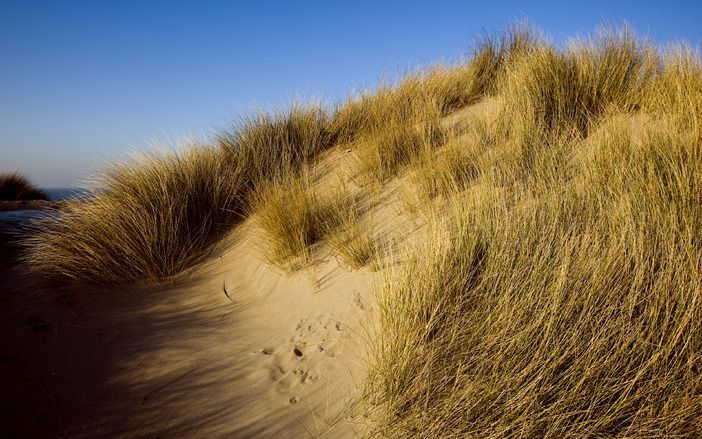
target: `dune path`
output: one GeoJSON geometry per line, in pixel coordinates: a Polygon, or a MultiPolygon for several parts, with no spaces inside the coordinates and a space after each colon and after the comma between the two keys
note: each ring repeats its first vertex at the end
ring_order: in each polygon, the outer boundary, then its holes
{"type": "Polygon", "coordinates": [[[306,270],[290,276],[277,272],[257,254],[256,233],[240,234],[245,237],[186,277],[168,285],[105,291],[75,291],[70,296],[53,292],[6,269],[2,275],[9,285],[1,294],[5,335],[0,344],[0,384],[3,389],[2,430],[16,436],[94,437],[361,437],[366,428],[353,403],[364,374],[365,345],[371,314],[368,294],[374,275],[368,271],[346,272],[332,256],[317,265],[315,275],[306,270]]]}

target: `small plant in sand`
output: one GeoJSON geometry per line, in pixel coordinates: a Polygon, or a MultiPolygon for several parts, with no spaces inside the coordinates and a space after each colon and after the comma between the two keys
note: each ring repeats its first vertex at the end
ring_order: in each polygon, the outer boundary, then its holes
{"type": "Polygon", "coordinates": [[[377,247],[373,235],[373,228],[371,220],[363,215],[359,199],[349,196],[345,190],[339,188],[333,196],[335,208],[333,212],[333,219],[326,224],[325,235],[326,239],[334,254],[346,265],[352,269],[358,269],[372,264],[377,257],[377,247]]]}
{"type": "Polygon", "coordinates": [[[479,154],[475,145],[465,138],[453,138],[444,146],[436,151],[428,151],[419,156],[410,175],[410,179],[419,190],[421,196],[430,199],[438,195],[447,196],[453,193],[463,190],[475,180],[479,173],[479,168],[478,164],[479,154]]]}
{"type": "Polygon", "coordinates": [[[287,178],[285,183],[278,181],[272,182],[261,188],[253,198],[252,208],[256,213],[257,222],[265,232],[266,254],[270,262],[289,271],[293,271],[310,265],[312,261],[311,246],[321,240],[324,234],[324,219],[329,216],[328,206],[324,205],[319,197],[310,187],[309,175],[304,175],[299,178],[287,178]]]}
{"type": "Polygon", "coordinates": [[[384,130],[378,132],[368,140],[367,144],[358,149],[356,157],[358,172],[362,181],[366,183],[379,184],[394,176],[402,169],[413,162],[423,153],[439,146],[445,141],[446,135],[445,130],[441,125],[440,114],[434,101],[421,99],[416,105],[418,109],[414,112],[416,119],[407,121],[396,120],[386,126],[384,130]]]}

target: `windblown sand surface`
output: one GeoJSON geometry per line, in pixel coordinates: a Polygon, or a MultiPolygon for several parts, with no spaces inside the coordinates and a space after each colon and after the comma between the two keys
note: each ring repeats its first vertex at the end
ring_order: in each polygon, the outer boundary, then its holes
{"type": "Polygon", "coordinates": [[[367,271],[347,272],[332,258],[317,268],[317,288],[307,271],[291,276],[280,274],[259,258],[255,232],[246,235],[222,255],[173,286],[121,291],[79,291],[59,295],[16,273],[3,270],[2,302],[4,334],[0,343],[0,385],[3,389],[2,430],[11,436],[76,437],[116,436],[131,437],[305,437],[309,436],[352,437],[364,431],[363,420],[356,416],[353,400],[363,375],[363,341],[369,326],[369,292],[373,274],[367,271]]]}

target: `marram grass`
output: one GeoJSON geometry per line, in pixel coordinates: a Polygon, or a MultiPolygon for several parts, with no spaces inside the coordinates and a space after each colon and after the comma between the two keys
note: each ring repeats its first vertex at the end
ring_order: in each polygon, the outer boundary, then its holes
{"type": "Polygon", "coordinates": [[[44,200],[48,199],[47,194],[32,184],[29,179],[22,175],[17,173],[4,173],[0,175],[0,201],[37,200],[44,200]]]}
{"type": "Polygon", "coordinates": [[[103,283],[116,283],[141,280],[156,280],[174,275],[202,260],[215,240],[240,214],[238,198],[242,193],[243,184],[242,173],[225,161],[219,151],[211,148],[192,147],[183,152],[166,155],[143,155],[130,164],[116,164],[106,170],[99,178],[96,189],[85,198],[71,200],[55,215],[38,220],[33,226],[34,232],[29,240],[26,260],[31,268],[44,274],[70,280],[103,283]]]}
{"type": "Polygon", "coordinates": [[[387,274],[379,292],[379,322],[365,394],[381,437],[579,438],[584,437],[698,437],[702,436],[702,163],[702,145],[699,129],[702,78],[699,61],[684,49],[663,55],[625,33],[610,33],[560,51],[548,46],[536,47],[507,66],[499,91],[502,104],[495,140],[487,143],[477,162],[480,173],[468,191],[454,191],[450,206],[430,217],[430,236],[426,244],[408,248],[393,272],[387,274]]]}

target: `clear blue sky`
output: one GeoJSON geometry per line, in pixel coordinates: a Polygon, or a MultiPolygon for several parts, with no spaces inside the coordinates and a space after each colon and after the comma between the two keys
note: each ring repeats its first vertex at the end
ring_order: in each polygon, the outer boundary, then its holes
{"type": "Polygon", "coordinates": [[[149,148],[152,141],[169,143],[188,135],[204,137],[257,108],[271,109],[298,99],[338,100],[357,89],[375,85],[380,78],[392,78],[411,68],[443,60],[453,60],[471,51],[471,43],[484,31],[497,31],[515,20],[528,19],[558,43],[573,35],[587,33],[603,23],[618,24],[626,20],[640,33],[657,42],[685,40],[698,45],[702,38],[702,2],[656,1],[501,2],[411,1],[236,2],[198,1],[67,1],[45,2],[0,0],[0,172],[18,170],[45,187],[71,186],[101,166],[105,160],[123,157],[124,152],[149,148]]]}

